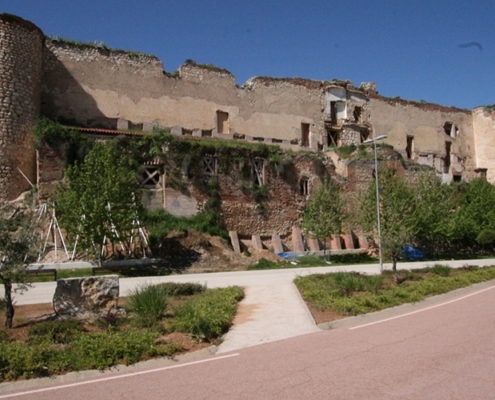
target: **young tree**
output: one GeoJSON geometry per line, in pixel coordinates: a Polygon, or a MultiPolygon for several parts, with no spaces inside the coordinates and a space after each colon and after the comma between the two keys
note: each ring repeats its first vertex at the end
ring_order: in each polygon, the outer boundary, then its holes
{"type": "MultiPolygon", "coordinates": [[[[321,239],[332,238],[333,235],[341,233],[342,229],[343,217],[345,208],[338,189],[334,185],[330,179],[326,179],[315,191],[301,213],[302,221],[302,229],[306,235],[313,239],[321,239]]],[[[324,242],[324,251],[326,251],[325,240],[324,242]]]]}
{"type": "Polygon", "coordinates": [[[458,193],[457,206],[451,222],[450,231],[453,239],[462,240],[475,241],[480,233],[485,230],[495,230],[495,186],[484,180],[479,179],[475,179],[457,188],[458,193]]]}
{"type": "MultiPolygon", "coordinates": [[[[414,233],[412,219],[415,204],[414,201],[413,191],[406,181],[398,176],[396,171],[382,165],[379,169],[379,183],[381,226],[381,234],[382,252],[385,257],[389,257],[392,261],[392,269],[396,274],[397,268],[397,262],[401,254],[401,247],[411,242],[414,238],[414,233]]],[[[361,197],[360,205],[358,213],[358,220],[360,225],[368,234],[372,235],[375,231],[377,222],[376,209],[376,192],[375,179],[368,188],[368,189],[361,197]]]]}
{"type": "Polygon", "coordinates": [[[117,148],[116,144],[112,142],[107,144],[95,143],[83,162],[67,168],[64,183],[57,186],[56,195],[56,206],[61,224],[72,238],[78,238],[78,244],[83,248],[92,251],[101,267],[103,248],[105,244],[105,239],[125,241],[131,231],[133,221],[142,209],[139,183],[137,177],[137,166],[117,148]]]}
{"type": "Polygon", "coordinates": [[[14,209],[9,206],[0,210],[0,282],[4,285],[5,317],[4,326],[9,329],[11,328],[15,312],[13,300],[13,291],[17,291],[21,292],[27,289],[28,283],[27,267],[29,263],[36,260],[37,250],[37,237],[32,217],[29,212],[18,209],[14,209]],[[13,289],[13,283],[17,284],[17,288],[13,289]]]}
{"type": "Polygon", "coordinates": [[[439,245],[446,244],[449,239],[448,227],[450,218],[455,205],[452,186],[443,184],[439,178],[430,173],[425,173],[420,175],[418,180],[413,186],[413,193],[415,206],[411,218],[413,234],[417,242],[426,248],[430,254],[435,253],[439,245]]]}

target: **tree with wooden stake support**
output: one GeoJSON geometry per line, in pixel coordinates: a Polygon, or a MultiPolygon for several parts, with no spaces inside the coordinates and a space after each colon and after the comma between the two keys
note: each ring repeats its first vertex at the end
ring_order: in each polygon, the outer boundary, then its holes
{"type": "Polygon", "coordinates": [[[380,179],[380,191],[381,195],[377,201],[377,193],[374,181],[370,184],[367,191],[361,196],[358,217],[360,225],[369,235],[373,235],[376,224],[376,215],[370,211],[378,204],[381,220],[381,228],[380,237],[384,257],[389,257],[392,261],[392,269],[396,278],[397,262],[401,254],[401,248],[405,245],[410,243],[414,238],[413,223],[415,204],[415,200],[412,189],[405,180],[396,175],[396,171],[386,166],[379,167],[380,179]]]}
{"type": "Polygon", "coordinates": [[[29,263],[36,260],[38,250],[37,245],[37,237],[33,222],[34,220],[29,212],[8,207],[0,210],[0,282],[4,285],[5,299],[5,318],[4,327],[10,329],[12,325],[15,312],[13,298],[13,292],[21,292],[27,289],[29,284],[27,269],[29,263]],[[12,286],[16,284],[16,289],[12,286]]]}
{"type": "Polygon", "coordinates": [[[94,254],[101,268],[106,240],[113,242],[115,240],[125,243],[131,234],[134,220],[141,213],[142,207],[140,200],[140,185],[137,178],[137,167],[131,159],[122,154],[114,143],[103,144],[95,143],[83,162],[67,168],[65,182],[57,186],[56,195],[56,205],[61,226],[66,229],[70,237],[78,239],[78,245],[94,254]]]}
{"type": "Polygon", "coordinates": [[[303,210],[302,215],[302,229],[306,235],[313,239],[323,239],[325,256],[326,254],[326,238],[332,238],[333,235],[342,233],[342,223],[344,211],[344,206],[340,196],[338,188],[334,187],[330,179],[326,179],[315,191],[303,210]]]}

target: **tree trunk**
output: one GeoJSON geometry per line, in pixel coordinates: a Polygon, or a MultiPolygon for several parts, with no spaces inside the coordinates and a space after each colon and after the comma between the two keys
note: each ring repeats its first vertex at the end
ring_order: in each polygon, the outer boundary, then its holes
{"type": "Polygon", "coordinates": [[[5,302],[5,320],[4,324],[5,328],[9,329],[12,328],[12,325],[15,311],[12,300],[12,282],[9,280],[4,280],[5,302]]]}
{"type": "Polygon", "coordinates": [[[398,284],[397,266],[397,255],[394,253],[392,253],[392,268],[394,279],[394,283],[397,284],[398,284]]]}

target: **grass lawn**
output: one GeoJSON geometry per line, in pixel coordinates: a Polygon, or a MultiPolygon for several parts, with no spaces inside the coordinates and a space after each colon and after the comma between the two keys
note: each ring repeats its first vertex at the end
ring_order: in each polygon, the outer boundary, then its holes
{"type": "Polygon", "coordinates": [[[335,319],[377,311],[402,304],[421,301],[427,297],[440,294],[481,282],[495,279],[495,266],[480,268],[471,266],[457,269],[453,269],[445,265],[437,264],[431,267],[415,270],[398,270],[398,283],[395,283],[394,277],[391,271],[386,271],[381,275],[366,275],[354,272],[340,272],[324,274],[317,274],[296,278],[294,282],[313,314],[317,323],[327,322],[335,319]]]}

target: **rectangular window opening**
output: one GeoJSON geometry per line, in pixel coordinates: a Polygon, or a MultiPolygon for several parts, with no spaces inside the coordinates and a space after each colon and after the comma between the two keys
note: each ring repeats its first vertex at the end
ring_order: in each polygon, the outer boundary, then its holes
{"type": "Polygon", "coordinates": [[[338,147],[339,145],[340,138],[339,131],[333,130],[328,130],[327,133],[327,138],[328,146],[331,146],[338,147]]]}
{"type": "Polygon", "coordinates": [[[216,175],[216,160],[214,157],[210,156],[206,156],[204,157],[203,158],[203,175],[207,176],[211,176],[216,175]]]}
{"type": "Polygon", "coordinates": [[[406,141],[407,141],[406,146],[406,153],[407,159],[411,159],[414,151],[414,137],[412,136],[407,136],[406,141]]]}
{"type": "Polygon", "coordinates": [[[309,179],[305,177],[302,177],[299,184],[300,190],[300,194],[304,196],[308,196],[309,194],[309,179]]]}
{"type": "Polygon", "coordinates": [[[226,112],[221,111],[217,111],[217,132],[220,134],[228,134],[230,133],[229,120],[229,114],[226,112]]]}
{"type": "Polygon", "coordinates": [[[301,146],[305,147],[309,146],[309,140],[310,128],[310,124],[306,123],[302,123],[301,126],[301,146]]]}
{"type": "Polygon", "coordinates": [[[253,178],[253,184],[257,186],[262,186],[264,183],[264,161],[262,160],[253,160],[252,166],[253,178]]]}
{"type": "Polygon", "coordinates": [[[141,181],[141,185],[146,188],[155,188],[160,186],[161,176],[161,168],[157,166],[144,166],[142,170],[141,181]]]}
{"type": "Polygon", "coordinates": [[[356,106],[354,109],[353,113],[354,121],[357,122],[361,122],[362,120],[362,107],[356,106]]]}

